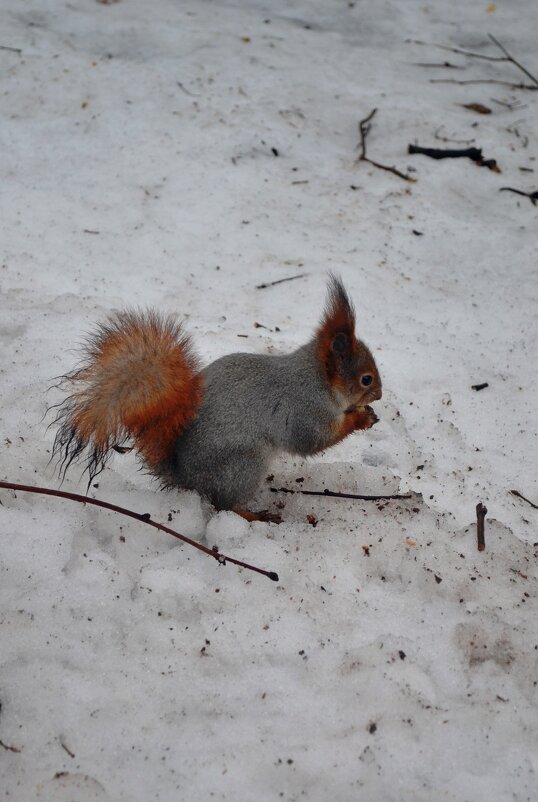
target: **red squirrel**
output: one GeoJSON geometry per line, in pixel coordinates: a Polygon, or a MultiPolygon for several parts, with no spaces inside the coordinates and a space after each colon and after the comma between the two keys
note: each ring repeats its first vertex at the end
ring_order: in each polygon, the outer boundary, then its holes
{"type": "Polygon", "coordinates": [[[287,355],[229,354],[201,369],[187,334],[173,316],[163,316],[153,311],[127,311],[114,314],[89,337],[81,366],[64,377],[71,394],[60,404],[55,422],[58,426],[53,453],[60,457],[64,472],[75,459],[85,456],[90,482],[103,470],[113,452],[130,439],[146,468],[166,486],[196,490],[218,509],[232,509],[250,521],[275,517],[248,511],[245,506],[268,471],[270,460],[280,452],[304,456],[316,454],[345,439],[351,432],[370,428],[379,420],[368,404],[381,398],[382,386],[376,363],[368,347],[355,336],[355,311],[340,278],[330,275],[324,315],[310,342],[287,355]]]}

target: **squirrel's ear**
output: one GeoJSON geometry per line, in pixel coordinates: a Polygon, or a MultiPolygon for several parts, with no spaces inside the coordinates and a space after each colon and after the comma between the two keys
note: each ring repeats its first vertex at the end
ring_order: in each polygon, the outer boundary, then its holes
{"type": "Polygon", "coordinates": [[[337,356],[343,357],[351,353],[352,349],[352,343],[348,335],[344,332],[338,332],[333,338],[331,344],[331,349],[333,353],[337,356]]]}
{"type": "Polygon", "coordinates": [[[331,274],[329,279],[327,301],[322,320],[316,334],[317,349],[318,357],[325,372],[330,380],[342,371],[342,365],[353,352],[355,344],[355,314],[353,306],[345,289],[340,279],[331,274]]]}

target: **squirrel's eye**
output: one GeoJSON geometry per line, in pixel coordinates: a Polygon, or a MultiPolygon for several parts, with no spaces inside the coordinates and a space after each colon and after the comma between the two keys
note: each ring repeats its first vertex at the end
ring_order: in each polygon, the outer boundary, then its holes
{"type": "Polygon", "coordinates": [[[373,380],[373,376],[370,374],[364,374],[361,378],[361,384],[364,386],[368,386],[372,384],[373,380]]]}

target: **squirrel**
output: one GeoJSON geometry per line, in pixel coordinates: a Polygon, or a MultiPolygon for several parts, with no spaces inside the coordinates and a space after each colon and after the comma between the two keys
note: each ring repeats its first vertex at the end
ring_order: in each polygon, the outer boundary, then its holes
{"type": "Polygon", "coordinates": [[[330,274],[325,312],[310,342],[285,355],[229,354],[202,369],[188,335],[173,316],[163,316],[154,311],[125,311],[114,314],[88,338],[80,367],[62,377],[71,392],[58,406],[53,456],[59,457],[63,475],[71,463],[85,455],[89,484],[103,470],[114,450],[125,452],[121,445],[131,439],[145,467],[166,486],[196,490],[218,509],[233,510],[248,520],[276,520],[278,516],[250,512],[244,507],[259,486],[272,458],[280,452],[306,456],[324,451],[355,431],[369,429],[379,420],[369,404],[382,398],[382,385],[376,363],[368,347],[355,336],[355,310],[340,278],[330,274]]]}

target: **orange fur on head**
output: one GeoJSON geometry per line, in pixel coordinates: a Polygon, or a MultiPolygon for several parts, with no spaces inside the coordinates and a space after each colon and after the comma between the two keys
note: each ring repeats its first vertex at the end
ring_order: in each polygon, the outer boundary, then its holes
{"type": "Polygon", "coordinates": [[[172,317],[164,318],[151,311],[119,313],[89,339],[82,367],[65,377],[74,391],[60,407],[56,420],[61,424],[55,443],[55,452],[61,454],[65,468],[88,447],[90,451],[87,466],[91,479],[104,468],[112,447],[132,437],[136,448],[151,471],[159,474],[171,456],[175,439],[195,415],[202,399],[203,381],[187,335],[172,317]]]}

